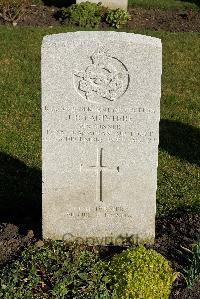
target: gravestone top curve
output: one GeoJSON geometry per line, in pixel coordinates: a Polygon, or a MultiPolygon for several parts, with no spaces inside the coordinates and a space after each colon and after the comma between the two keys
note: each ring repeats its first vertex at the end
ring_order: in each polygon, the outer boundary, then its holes
{"type": "Polygon", "coordinates": [[[124,32],[106,31],[79,31],[77,32],[73,32],[63,33],[48,35],[43,38],[43,46],[45,46],[49,44],[60,42],[64,42],[68,40],[72,43],[76,43],[76,40],[84,42],[86,38],[91,39],[95,41],[99,39],[99,38],[103,38],[104,40],[109,42],[110,39],[120,43],[125,42],[135,42],[135,43],[148,45],[148,44],[153,46],[162,47],[161,39],[153,37],[139,34],[128,33],[124,32]]]}

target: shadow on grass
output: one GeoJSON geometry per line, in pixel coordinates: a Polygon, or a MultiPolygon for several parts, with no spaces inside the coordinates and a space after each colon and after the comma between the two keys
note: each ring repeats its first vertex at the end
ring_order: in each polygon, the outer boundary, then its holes
{"type": "Polygon", "coordinates": [[[200,0],[179,0],[182,2],[188,2],[192,4],[194,4],[198,6],[200,6],[200,0]]]}
{"type": "Polygon", "coordinates": [[[42,181],[41,170],[35,168],[31,168],[27,166],[21,161],[1,152],[0,157],[0,222],[11,223],[18,225],[21,230],[24,231],[28,229],[33,229],[36,234],[40,236],[41,234],[42,192],[42,181]]]}
{"type": "Polygon", "coordinates": [[[167,152],[171,155],[177,156],[179,158],[183,160],[187,160],[189,162],[200,166],[200,130],[189,125],[184,124],[179,122],[163,119],[160,123],[160,142],[159,147],[167,152]]]}
{"type": "Polygon", "coordinates": [[[43,0],[44,5],[50,6],[54,6],[59,8],[64,7],[69,7],[71,5],[76,3],[76,0],[43,0]]]}

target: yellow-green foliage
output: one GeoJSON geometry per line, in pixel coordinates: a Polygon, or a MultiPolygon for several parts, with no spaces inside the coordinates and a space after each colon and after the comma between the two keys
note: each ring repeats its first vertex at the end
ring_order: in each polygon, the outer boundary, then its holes
{"type": "Polygon", "coordinates": [[[171,287],[174,280],[173,272],[167,260],[161,255],[154,250],[150,249],[147,249],[143,246],[138,246],[140,247],[130,248],[124,251],[120,254],[114,256],[111,262],[110,269],[110,276],[112,281],[113,291],[114,291],[113,296],[114,299],[120,298],[121,299],[165,299],[169,298],[171,287]]]}

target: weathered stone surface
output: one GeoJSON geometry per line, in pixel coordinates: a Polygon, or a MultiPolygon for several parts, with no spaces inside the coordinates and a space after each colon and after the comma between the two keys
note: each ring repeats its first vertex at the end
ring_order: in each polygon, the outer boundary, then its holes
{"type": "MultiPolygon", "coordinates": [[[[97,3],[101,2],[103,6],[108,7],[112,9],[120,8],[126,10],[127,10],[128,4],[128,0],[103,0],[101,1],[97,0],[90,0],[89,2],[97,3]]],[[[87,0],[76,0],[76,3],[79,3],[89,1],[87,0]]]]}
{"type": "Polygon", "coordinates": [[[134,34],[111,32],[75,32],[48,36],[44,37],[42,49],[42,116],[43,152],[42,156],[43,166],[43,238],[64,239],[84,238],[95,244],[120,243],[121,237],[132,236],[139,239],[154,238],[155,231],[156,194],[161,85],[161,41],[156,38],[134,34]]]}

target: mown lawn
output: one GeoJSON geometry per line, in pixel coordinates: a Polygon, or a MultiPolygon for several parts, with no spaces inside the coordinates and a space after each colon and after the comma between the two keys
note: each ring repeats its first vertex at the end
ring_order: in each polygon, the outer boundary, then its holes
{"type": "MultiPolygon", "coordinates": [[[[1,163],[2,169],[0,173],[0,212],[1,219],[5,221],[14,221],[16,217],[24,217],[24,222],[28,216],[35,217],[34,211],[41,213],[41,116],[40,105],[41,101],[40,78],[40,49],[43,35],[70,30],[64,27],[52,28],[14,28],[1,26],[0,31],[0,125],[1,136],[0,141],[1,163]]],[[[158,176],[157,209],[159,215],[165,215],[175,213],[179,211],[200,211],[200,89],[200,77],[199,73],[200,65],[200,33],[179,33],[151,32],[147,31],[141,33],[162,38],[163,47],[163,66],[161,112],[159,161],[158,176]]]]}
{"type": "Polygon", "coordinates": [[[147,9],[151,8],[168,9],[166,10],[179,9],[186,9],[199,10],[200,8],[200,0],[191,0],[187,1],[177,0],[129,0],[129,5],[132,5],[136,7],[142,7],[147,9]]]}

